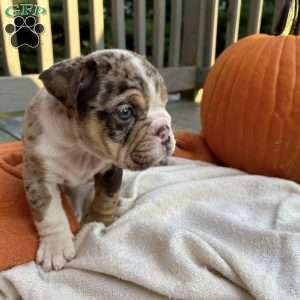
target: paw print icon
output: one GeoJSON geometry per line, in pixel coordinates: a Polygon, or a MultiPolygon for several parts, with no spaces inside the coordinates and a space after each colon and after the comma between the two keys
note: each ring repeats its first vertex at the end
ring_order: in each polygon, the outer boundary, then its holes
{"type": "Polygon", "coordinates": [[[11,35],[11,43],[14,47],[18,48],[22,46],[27,46],[33,48],[38,47],[39,43],[39,34],[44,32],[44,26],[36,21],[35,17],[31,16],[28,16],[25,18],[21,16],[16,16],[13,21],[13,24],[8,24],[4,27],[6,32],[11,35]]]}

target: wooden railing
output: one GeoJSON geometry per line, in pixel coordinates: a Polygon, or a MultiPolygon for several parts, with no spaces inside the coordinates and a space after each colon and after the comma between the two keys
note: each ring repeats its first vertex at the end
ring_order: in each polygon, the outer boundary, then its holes
{"type": "MultiPolygon", "coordinates": [[[[215,62],[216,49],[219,0],[170,0],[171,6],[170,38],[166,64],[164,59],[165,49],[166,0],[153,0],[153,8],[154,12],[153,23],[152,61],[160,70],[165,79],[168,88],[170,92],[182,91],[200,88],[210,67],[215,62]]],[[[22,76],[19,51],[11,45],[10,36],[5,32],[4,27],[13,20],[4,13],[5,8],[12,5],[12,0],[0,0],[0,32],[4,69],[7,76],[0,77],[0,112],[22,110],[26,104],[40,85],[37,74],[22,76]]],[[[63,4],[65,36],[66,57],[75,57],[81,55],[80,42],[78,2],[74,0],[62,0],[63,4]]],[[[54,63],[49,0],[36,0],[37,4],[46,8],[48,13],[39,16],[39,22],[45,26],[45,32],[40,35],[40,44],[38,48],[38,64],[40,72],[54,63]]],[[[105,49],[104,38],[105,33],[103,0],[89,0],[90,28],[90,41],[92,50],[105,49]]],[[[134,16],[134,50],[146,56],[146,0],[133,0],[134,16]]],[[[113,48],[126,48],[126,33],[124,11],[124,0],[111,0],[113,48]]],[[[226,31],[226,47],[238,40],[238,34],[241,4],[242,0],[229,0],[228,15],[226,31]]],[[[248,25],[248,34],[259,33],[263,7],[263,0],[251,0],[248,25]]],[[[281,7],[283,1],[277,0],[275,5],[274,18],[278,16],[277,12],[281,7]]]]}

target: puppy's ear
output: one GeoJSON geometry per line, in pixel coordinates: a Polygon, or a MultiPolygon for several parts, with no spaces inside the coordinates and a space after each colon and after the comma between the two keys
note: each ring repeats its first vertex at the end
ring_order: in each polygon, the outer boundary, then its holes
{"type": "Polygon", "coordinates": [[[40,74],[39,78],[43,83],[48,92],[54,96],[61,101],[68,108],[72,108],[75,106],[77,98],[79,93],[89,88],[95,79],[96,77],[96,62],[92,58],[86,59],[81,57],[79,58],[65,60],[59,63],[55,64],[51,67],[40,74]]]}

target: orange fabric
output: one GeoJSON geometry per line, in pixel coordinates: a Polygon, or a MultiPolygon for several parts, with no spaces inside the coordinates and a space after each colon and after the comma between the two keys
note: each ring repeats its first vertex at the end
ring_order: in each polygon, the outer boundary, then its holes
{"type": "MultiPolygon", "coordinates": [[[[0,145],[0,271],[23,263],[29,262],[34,259],[38,245],[38,236],[34,226],[33,220],[25,196],[22,179],[22,143],[18,142],[6,144],[0,145]]],[[[73,232],[75,233],[79,230],[79,226],[72,209],[64,198],[63,203],[65,209],[73,232]]]]}
{"type": "Polygon", "coordinates": [[[202,135],[200,134],[194,134],[186,132],[176,132],[175,136],[176,138],[176,147],[174,155],[180,157],[186,158],[188,159],[199,160],[217,164],[218,162],[217,160],[209,149],[202,135]]]}

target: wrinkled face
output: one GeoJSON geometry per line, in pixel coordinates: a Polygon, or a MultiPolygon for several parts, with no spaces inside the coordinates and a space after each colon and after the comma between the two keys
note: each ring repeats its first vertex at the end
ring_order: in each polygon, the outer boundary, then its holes
{"type": "Polygon", "coordinates": [[[171,119],[165,108],[167,101],[167,92],[162,78],[156,69],[144,58],[134,53],[123,50],[106,50],[95,52],[87,56],[73,60],[67,60],[55,65],[50,69],[42,73],[40,77],[48,91],[62,101],[74,112],[79,132],[86,145],[107,159],[112,160],[114,164],[122,168],[134,169],[143,169],[164,162],[167,156],[173,153],[175,146],[175,141],[171,126],[171,119]],[[59,87],[63,81],[68,87],[64,89],[59,87]]]}

